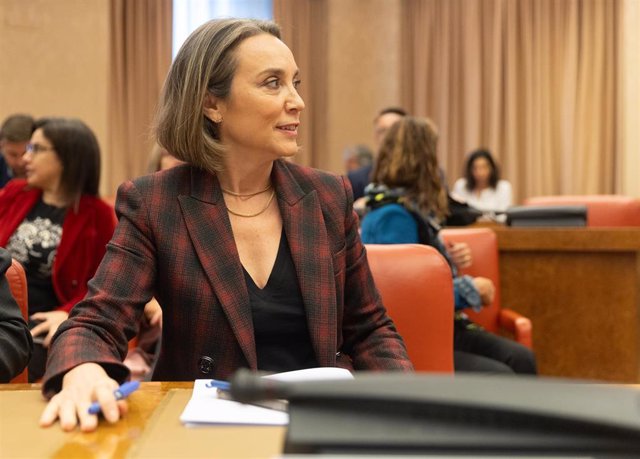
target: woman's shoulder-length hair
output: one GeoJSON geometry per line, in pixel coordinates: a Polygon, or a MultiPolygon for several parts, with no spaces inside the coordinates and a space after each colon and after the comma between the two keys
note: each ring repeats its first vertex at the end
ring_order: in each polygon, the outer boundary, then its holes
{"type": "Polygon", "coordinates": [[[155,121],[155,131],[158,142],[177,158],[214,173],[223,168],[224,146],[220,141],[219,126],[203,115],[204,103],[207,93],[222,100],[228,97],[237,65],[234,50],[247,38],[265,33],[280,38],[280,29],[274,22],[249,19],[220,19],[207,22],[194,31],[187,39],[178,53],[170,69],[164,86],[155,121]]]}

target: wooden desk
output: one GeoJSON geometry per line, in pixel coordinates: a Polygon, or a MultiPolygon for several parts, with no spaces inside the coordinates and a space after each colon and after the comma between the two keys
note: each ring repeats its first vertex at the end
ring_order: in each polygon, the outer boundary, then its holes
{"type": "Polygon", "coordinates": [[[519,228],[492,228],[496,231],[499,246],[502,304],[532,318],[534,348],[537,355],[540,373],[544,375],[632,383],[640,383],[640,229],[632,228],[607,229],[597,228],[555,229],[519,228]]]}
{"type": "Polygon", "coordinates": [[[39,385],[17,384],[0,384],[0,457],[77,458],[166,457],[221,457],[250,458],[271,457],[281,454],[284,442],[285,427],[246,427],[212,426],[189,428],[182,426],[178,418],[191,395],[192,383],[150,383],[142,383],[142,388],[129,397],[129,412],[125,418],[112,426],[103,420],[95,432],[85,433],[78,431],[64,433],[57,424],[44,430],[38,426],[38,420],[45,405],[39,385]]]}

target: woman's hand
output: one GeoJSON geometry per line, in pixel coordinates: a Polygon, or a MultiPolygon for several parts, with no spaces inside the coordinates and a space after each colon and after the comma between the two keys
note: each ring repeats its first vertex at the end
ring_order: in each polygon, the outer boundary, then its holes
{"type": "Polygon", "coordinates": [[[447,251],[452,261],[458,269],[463,269],[470,266],[472,263],[472,257],[470,248],[467,243],[462,242],[458,243],[451,243],[447,245],[447,251]]]}
{"type": "Polygon", "coordinates": [[[158,325],[161,329],[162,325],[162,310],[158,302],[154,297],[144,306],[144,314],[148,322],[152,326],[158,325]]]}
{"type": "Polygon", "coordinates": [[[487,306],[493,302],[495,295],[495,288],[493,283],[490,279],[482,277],[475,277],[473,280],[475,286],[481,298],[483,306],[487,306]]]}
{"type": "Polygon", "coordinates": [[[31,333],[33,337],[46,333],[46,335],[43,341],[43,347],[48,348],[53,336],[62,322],[68,318],[68,313],[64,311],[57,310],[53,311],[36,313],[30,316],[31,320],[42,321],[31,330],[31,333]]]}
{"type": "Polygon", "coordinates": [[[93,401],[99,402],[105,419],[110,423],[114,423],[127,412],[127,405],[125,400],[115,401],[114,390],[120,387],[115,380],[111,379],[100,365],[93,363],[86,363],[77,366],[68,372],[63,379],[62,390],[50,400],[42,414],[39,422],[42,427],[51,426],[58,418],[63,431],[70,431],[76,428],[79,420],[81,430],[86,432],[95,430],[98,422],[98,415],[89,414],[88,410],[93,401]]]}

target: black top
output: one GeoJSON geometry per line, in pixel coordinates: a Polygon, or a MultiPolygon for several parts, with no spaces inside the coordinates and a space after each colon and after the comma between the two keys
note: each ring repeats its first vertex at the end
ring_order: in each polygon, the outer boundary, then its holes
{"type": "Polygon", "coordinates": [[[267,283],[263,289],[258,288],[248,272],[243,268],[251,305],[256,345],[258,370],[274,372],[290,371],[318,366],[311,342],[303,300],[295,268],[284,230],[283,230],[275,263],[267,283]]]}
{"type": "Polygon", "coordinates": [[[24,267],[28,285],[28,300],[29,314],[54,310],[60,303],[54,291],[52,280],[52,268],[62,234],[62,226],[67,209],[46,204],[40,199],[32,209],[10,238],[7,247],[13,258],[17,259],[24,267]]]}

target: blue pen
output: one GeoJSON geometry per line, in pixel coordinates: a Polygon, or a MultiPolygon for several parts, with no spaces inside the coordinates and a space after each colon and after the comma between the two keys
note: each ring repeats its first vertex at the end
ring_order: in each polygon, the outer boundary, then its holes
{"type": "MultiPolygon", "coordinates": [[[[125,398],[133,392],[138,389],[140,385],[140,381],[131,381],[123,384],[117,389],[113,392],[116,400],[120,400],[125,398]]],[[[89,414],[97,414],[101,412],[101,408],[98,402],[93,402],[89,408],[88,411],[89,414]]]]}
{"type": "Polygon", "coordinates": [[[231,386],[229,382],[225,381],[212,379],[211,381],[207,383],[206,382],[205,387],[218,389],[224,391],[229,391],[231,386]]]}

